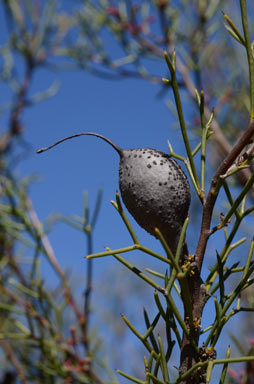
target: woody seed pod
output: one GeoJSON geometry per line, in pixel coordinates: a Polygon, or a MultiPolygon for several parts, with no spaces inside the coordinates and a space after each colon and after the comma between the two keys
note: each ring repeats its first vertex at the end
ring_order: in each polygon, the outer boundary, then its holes
{"type": "Polygon", "coordinates": [[[48,147],[38,150],[37,153],[43,152],[66,140],[83,135],[92,135],[101,138],[112,146],[118,153],[120,157],[119,174],[119,185],[122,198],[124,203],[128,210],[140,226],[152,235],[156,236],[154,228],[158,228],[164,237],[172,252],[175,254],[181,230],[184,222],[187,216],[190,203],[190,188],[185,174],[177,162],[168,155],[160,151],[151,148],[131,149],[124,150],[119,147],[110,140],[103,136],[95,133],[84,132],[63,139],[48,147]]]}

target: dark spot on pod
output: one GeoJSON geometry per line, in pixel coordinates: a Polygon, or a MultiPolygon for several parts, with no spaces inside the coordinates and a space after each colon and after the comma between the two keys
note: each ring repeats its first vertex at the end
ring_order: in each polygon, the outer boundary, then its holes
{"type": "Polygon", "coordinates": [[[155,161],[152,162],[154,163],[152,164],[157,165],[157,162],[155,161]]]}
{"type": "Polygon", "coordinates": [[[142,158],[142,155],[139,155],[139,158],[142,158]]]}
{"type": "Polygon", "coordinates": [[[135,153],[134,158],[137,158],[137,154],[136,155],[135,153]]]}
{"type": "Polygon", "coordinates": [[[147,166],[147,168],[151,168],[152,167],[149,163],[147,166]]]}
{"type": "Polygon", "coordinates": [[[149,159],[152,157],[150,156],[146,157],[149,159]]]}
{"type": "Polygon", "coordinates": [[[164,182],[164,185],[167,185],[167,182],[164,182]]]}
{"type": "Polygon", "coordinates": [[[160,186],[163,184],[160,182],[157,184],[160,186]]]}

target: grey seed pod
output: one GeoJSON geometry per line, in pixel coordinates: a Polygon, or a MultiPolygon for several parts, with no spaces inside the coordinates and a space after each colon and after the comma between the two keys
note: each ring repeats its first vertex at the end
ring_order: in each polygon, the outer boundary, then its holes
{"type": "Polygon", "coordinates": [[[191,198],[189,184],[185,174],[177,162],[168,155],[160,151],[151,148],[131,149],[124,150],[117,146],[112,141],[101,135],[89,132],[84,132],[63,139],[48,147],[38,150],[37,153],[43,152],[66,140],[84,135],[92,135],[100,138],[109,143],[118,153],[120,157],[119,176],[119,185],[122,199],[128,210],[140,226],[152,235],[156,236],[154,228],[156,227],[160,230],[172,252],[175,254],[181,230],[184,222],[187,216],[191,198]]]}

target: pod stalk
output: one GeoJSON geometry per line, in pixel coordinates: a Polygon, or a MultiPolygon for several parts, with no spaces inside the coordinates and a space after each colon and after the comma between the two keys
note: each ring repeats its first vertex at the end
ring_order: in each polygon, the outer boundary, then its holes
{"type": "Polygon", "coordinates": [[[57,145],[60,144],[65,141],[78,137],[86,135],[89,135],[94,136],[100,138],[105,141],[109,144],[117,151],[120,156],[122,156],[123,150],[109,139],[100,134],[89,132],[80,132],[82,133],[75,134],[64,138],[47,147],[44,147],[37,150],[37,151],[35,152],[39,154],[51,149],[57,145]]]}

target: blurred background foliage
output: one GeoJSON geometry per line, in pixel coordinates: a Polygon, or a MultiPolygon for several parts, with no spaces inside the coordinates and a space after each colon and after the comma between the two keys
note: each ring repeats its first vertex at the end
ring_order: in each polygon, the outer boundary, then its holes
{"type": "MultiPolygon", "coordinates": [[[[87,199],[84,204],[84,214],[68,221],[60,216],[52,218],[42,226],[29,195],[30,177],[21,178],[17,171],[19,164],[29,153],[32,145],[23,138],[26,128],[24,117],[33,105],[54,96],[58,90],[57,72],[81,70],[89,72],[95,76],[112,81],[133,78],[151,82],[157,86],[157,97],[164,99],[177,124],[176,111],[172,99],[170,84],[164,84],[160,78],[168,76],[163,56],[163,48],[172,53],[175,48],[177,52],[177,73],[189,130],[194,138],[199,134],[200,122],[195,90],[205,89],[205,114],[208,119],[214,110],[215,116],[211,127],[214,132],[210,140],[208,166],[212,172],[248,124],[248,79],[247,62],[241,46],[232,39],[232,30],[223,17],[223,12],[229,15],[237,26],[241,27],[238,2],[234,0],[168,0],[112,1],[1,0],[0,76],[2,92],[0,96],[0,296],[0,336],[2,376],[1,383],[59,383],[88,383],[119,382],[110,368],[117,366],[123,355],[115,348],[120,342],[114,344],[115,354],[106,358],[100,346],[101,331],[94,328],[89,320],[91,316],[90,295],[91,291],[92,263],[87,269],[87,281],[78,282],[85,293],[78,296],[74,293],[76,288],[69,272],[62,269],[46,235],[56,220],[64,220],[84,233],[87,243],[87,253],[91,253],[94,228],[101,200],[100,192],[91,222],[88,213],[89,209],[87,199]],[[37,90],[32,83],[42,69],[55,74],[55,79],[49,88],[37,90]],[[44,255],[59,278],[55,286],[40,272],[41,259],[44,255]]],[[[109,328],[118,340],[124,339],[126,331],[118,327],[114,319],[121,311],[124,296],[134,297],[137,290],[142,297],[147,289],[137,281],[131,287],[126,278],[118,272],[119,290],[114,293],[114,301],[111,308],[99,308],[109,328]]],[[[253,349],[253,322],[246,316],[241,326],[245,339],[234,338],[235,344],[246,351],[253,349]]],[[[136,361],[142,361],[140,350],[129,347],[129,364],[138,376],[144,369],[137,366],[136,361]]],[[[235,190],[245,183],[253,169],[247,168],[234,179],[235,190]]],[[[246,369],[240,376],[232,368],[229,374],[232,383],[245,383],[246,369]]],[[[250,290],[243,299],[253,307],[252,294],[250,290]]],[[[107,296],[107,285],[111,271],[101,283],[107,296]]],[[[243,230],[249,236],[254,232],[247,224],[243,230]]],[[[253,19],[254,8],[249,6],[249,20],[253,19]]],[[[194,199],[192,208],[197,216],[197,206],[194,199]]],[[[254,33],[254,24],[250,22],[250,34],[254,33]]]]}

